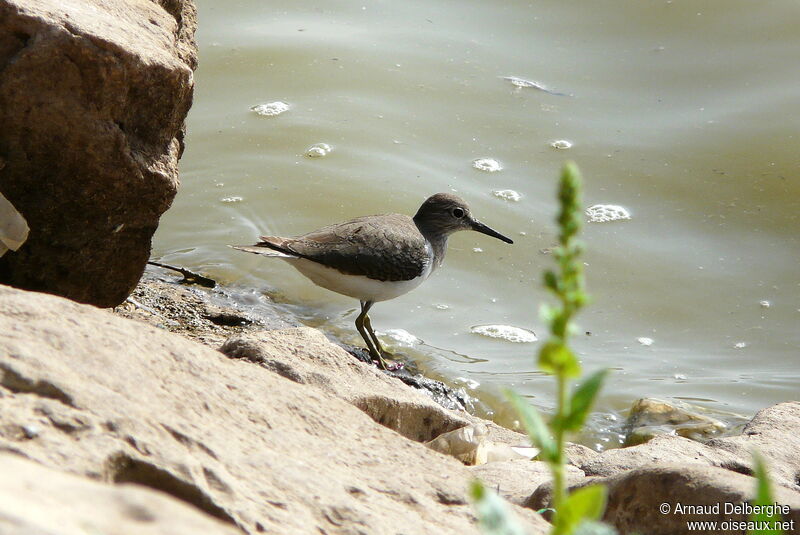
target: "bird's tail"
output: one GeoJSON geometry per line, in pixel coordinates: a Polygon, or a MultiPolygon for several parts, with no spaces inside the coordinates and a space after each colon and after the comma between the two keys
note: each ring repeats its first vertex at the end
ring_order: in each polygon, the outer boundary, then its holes
{"type": "Polygon", "coordinates": [[[296,258],[298,257],[272,248],[267,245],[261,243],[249,246],[239,245],[229,245],[231,248],[249,253],[258,254],[264,256],[282,258],[296,258]]]}

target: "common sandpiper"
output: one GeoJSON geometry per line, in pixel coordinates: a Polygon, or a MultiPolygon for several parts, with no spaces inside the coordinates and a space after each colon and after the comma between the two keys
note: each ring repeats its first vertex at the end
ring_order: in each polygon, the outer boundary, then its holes
{"type": "Polygon", "coordinates": [[[473,230],[496,238],[510,244],[514,241],[473,218],[468,204],[458,196],[447,193],[438,193],[425,200],[413,218],[403,214],[387,214],[366,216],[335,224],[295,237],[262,236],[259,242],[251,246],[230,246],[235,249],[285,260],[318,286],[360,300],[361,311],[354,323],[365,342],[371,356],[383,369],[387,369],[382,347],[372,327],[368,313],[374,303],[393,299],[414,289],[427,279],[442,263],[445,256],[448,238],[452,233],[463,230],[473,230]]]}

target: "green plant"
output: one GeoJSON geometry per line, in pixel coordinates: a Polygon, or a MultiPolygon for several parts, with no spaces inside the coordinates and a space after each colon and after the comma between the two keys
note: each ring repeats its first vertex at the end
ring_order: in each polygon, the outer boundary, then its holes
{"type": "MultiPolygon", "coordinates": [[[[585,287],[582,263],[579,259],[583,249],[576,237],[582,225],[582,213],[580,197],[581,181],[579,170],[574,163],[567,162],[561,173],[558,196],[560,208],[557,218],[559,229],[559,245],[552,251],[559,269],[545,271],[543,285],[556,296],[558,303],[554,306],[543,305],[541,309],[542,318],[549,325],[550,337],[543,345],[539,353],[538,362],[540,369],[554,376],[557,382],[557,405],[555,414],[548,425],[540,414],[516,393],[509,391],[508,395],[532,441],[540,450],[538,458],[549,465],[553,478],[552,507],[554,511],[553,535],[568,535],[579,531],[583,533],[613,533],[613,529],[595,522],[602,516],[606,501],[606,488],[596,485],[586,486],[567,496],[565,476],[565,437],[567,433],[579,431],[583,425],[608,370],[602,370],[591,375],[576,388],[571,389],[569,381],[582,375],[580,363],[568,344],[569,338],[576,331],[572,319],[589,300],[585,287]]],[[[514,533],[495,531],[491,533],[514,533]]]]}
{"type": "Polygon", "coordinates": [[[752,514],[749,520],[758,526],[762,526],[766,525],[771,527],[766,529],[760,528],[753,530],[749,530],[747,534],[756,534],[779,535],[783,534],[783,530],[774,527],[782,519],[778,513],[769,514],[767,507],[774,504],[773,496],[765,462],[762,456],[758,452],[754,452],[754,474],[757,479],[756,499],[753,505],[765,509],[760,509],[758,513],[752,514]]]}

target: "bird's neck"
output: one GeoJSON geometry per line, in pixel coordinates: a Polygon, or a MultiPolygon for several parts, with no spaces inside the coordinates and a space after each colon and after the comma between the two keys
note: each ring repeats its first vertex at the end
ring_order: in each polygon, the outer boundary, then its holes
{"type": "Polygon", "coordinates": [[[428,244],[429,244],[432,255],[433,269],[438,268],[443,262],[446,252],[448,235],[430,227],[415,219],[414,221],[420,232],[428,244]]]}

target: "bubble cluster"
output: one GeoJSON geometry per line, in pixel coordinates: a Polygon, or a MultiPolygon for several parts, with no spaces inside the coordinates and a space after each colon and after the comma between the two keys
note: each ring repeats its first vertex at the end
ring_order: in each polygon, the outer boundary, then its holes
{"type": "Polygon", "coordinates": [[[627,220],[632,219],[627,209],[621,206],[615,205],[596,204],[586,209],[586,214],[590,223],[598,223],[622,220],[627,220]]]}
{"type": "Polygon", "coordinates": [[[492,192],[494,196],[506,200],[517,202],[522,198],[521,194],[513,190],[509,189],[502,190],[495,190],[492,192]]]}
{"type": "Polygon", "coordinates": [[[562,139],[560,140],[551,141],[550,146],[556,149],[560,149],[562,150],[571,148],[573,145],[572,141],[562,139]]]}
{"type": "Polygon", "coordinates": [[[502,170],[502,165],[497,160],[490,158],[480,158],[473,161],[472,166],[477,169],[482,171],[489,172],[496,172],[502,170]]]}
{"type": "Polygon", "coordinates": [[[306,157],[315,158],[324,157],[332,151],[332,147],[325,143],[316,143],[308,148],[305,153],[306,157]]]}
{"type": "Polygon", "coordinates": [[[403,329],[388,329],[379,333],[389,338],[397,345],[405,347],[411,347],[421,342],[421,340],[409,332],[403,329]]]}
{"type": "Polygon", "coordinates": [[[481,325],[473,326],[470,331],[475,334],[493,338],[497,338],[516,343],[529,343],[536,342],[538,339],[534,332],[530,330],[512,326],[499,324],[489,324],[487,325],[481,325]]]}
{"type": "Polygon", "coordinates": [[[263,116],[276,116],[289,110],[290,106],[286,103],[281,101],[276,101],[274,102],[261,104],[251,107],[250,109],[257,114],[263,116]]]}

